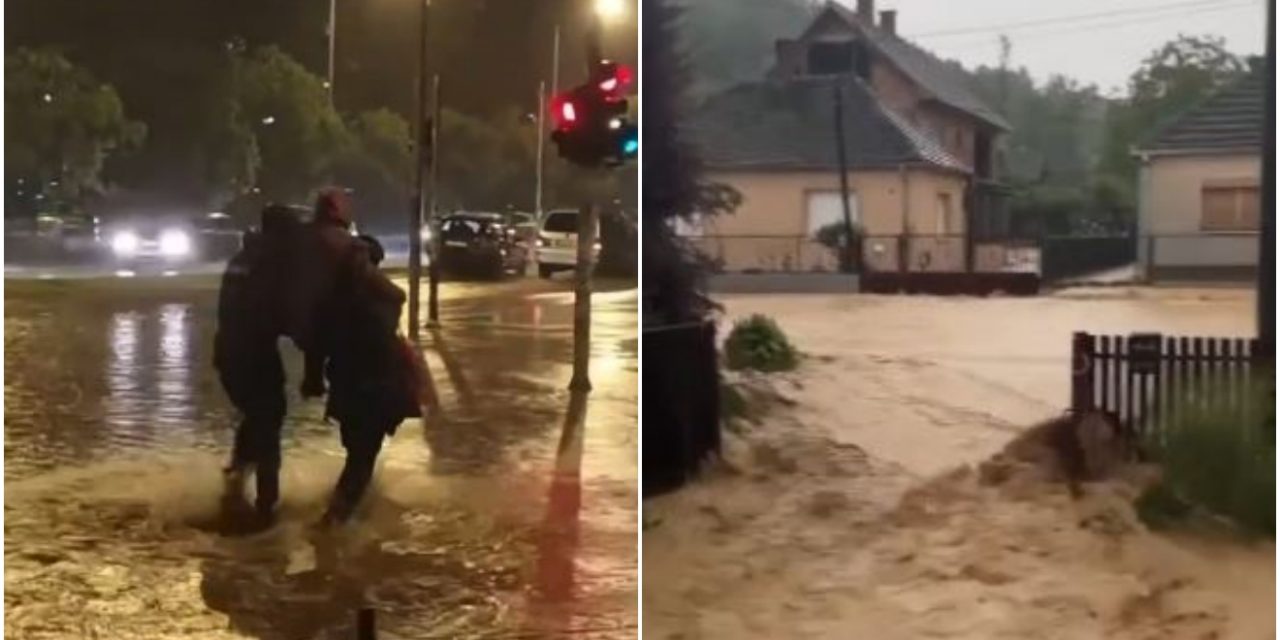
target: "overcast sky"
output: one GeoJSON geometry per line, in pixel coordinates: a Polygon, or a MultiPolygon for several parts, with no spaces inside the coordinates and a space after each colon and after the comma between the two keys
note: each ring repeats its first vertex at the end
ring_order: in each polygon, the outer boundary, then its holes
{"type": "MultiPolygon", "coordinates": [[[[1265,0],[1076,0],[1070,3],[1041,0],[877,0],[876,10],[894,9],[898,10],[898,32],[942,57],[959,60],[967,66],[998,65],[1000,52],[998,37],[1003,31],[1011,40],[1011,67],[1025,67],[1039,81],[1057,72],[1097,86],[1104,92],[1123,89],[1128,76],[1148,53],[1180,33],[1224,36],[1230,50],[1238,54],[1262,54],[1265,40],[1265,0]]],[[[857,0],[841,0],[852,7],[857,0]]]]}

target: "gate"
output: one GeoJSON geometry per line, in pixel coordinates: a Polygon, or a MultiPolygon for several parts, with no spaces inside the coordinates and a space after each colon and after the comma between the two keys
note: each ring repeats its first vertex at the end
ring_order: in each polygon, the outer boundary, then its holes
{"type": "Polygon", "coordinates": [[[1254,375],[1262,368],[1264,360],[1259,340],[1242,338],[1174,337],[1158,334],[1100,335],[1078,332],[1072,338],[1072,409],[1077,412],[1090,409],[1102,410],[1116,417],[1122,428],[1139,440],[1162,431],[1188,401],[1214,403],[1220,406],[1242,409],[1248,406],[1250,385],[1254,375]]]}

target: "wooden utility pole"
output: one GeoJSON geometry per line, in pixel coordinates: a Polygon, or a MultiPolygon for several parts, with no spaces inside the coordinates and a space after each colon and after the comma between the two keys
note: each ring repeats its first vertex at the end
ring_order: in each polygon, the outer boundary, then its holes
{"type": "Polygon", "coordinates": [[[848,182],[848,169],[846,143],[844,125],[843,91],[841,85],[842,79],[838,77],[833,85],[834,95],[834,121],[841,201],[844,226],[844,234],[841,245],[841,272],[846,273],[853,273],[855,269],[854,246],[853,248],[854,232],[850,202],[850,192],[848,182]]]}

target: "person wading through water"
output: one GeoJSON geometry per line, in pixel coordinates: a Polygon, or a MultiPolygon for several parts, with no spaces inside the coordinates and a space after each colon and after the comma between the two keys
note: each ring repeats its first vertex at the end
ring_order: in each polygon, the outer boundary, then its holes
{"type": "Polygon", "coordinates": [[[376,268],[384,256],[382,246],[371,236],[360,236],[362,248],[352,252],[352,259],[364,262],[341,269],[331,302],[327,306],[320,355],[326,359],[325,372],[330,385],[325,418],[334,418],[339,424],[342,443],[347,452],[346,461],[321,524],[326,525],[341,524],[350,519],[368,486],[384,439],[393,434],[404,419],[423,416],[418,393],[421,382],[415,352],[397,332],[405,295],[376,268]]]}
{"type": "Polygon", "coordinates": [[[242,498],[245,474],[255,471],[257,489],[255,511],[261,525],[270,525],[279,496],[280,438],[286,407],[284,370],[276,340],[281,331],[281,320],[272,303],[274,293],[281,285],[290,242],[302,224],[287,207],[272,205],[262,211],[261,231],[251,231],[245,235],[242,248],[229,262],[221,282],[218,306],[218,323],[214,339],[214,364],[225,392],[241,416],[236,432],[230,461],[225,470],[228,497],[242,498]]]}

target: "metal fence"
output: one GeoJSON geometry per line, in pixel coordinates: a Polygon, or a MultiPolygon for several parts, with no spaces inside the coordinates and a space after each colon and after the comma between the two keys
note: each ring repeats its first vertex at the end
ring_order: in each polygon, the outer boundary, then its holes
{"type": "Polygon", "coordinates": [[[839,271],[840,260],[837,251],[817,241],[811,236],[793,235],[704,235],[700,236],[686,236],[685,240],[689,242],[711,261],[718,271],[733,273],[763,273],[834,272],[839,271]]]}
{"type": "Polygon", "coordinates": [[[1095,409],[1112,414],[1129,434],[1142,438],[1159,435],[1190,401],[1247,411],[1250,385],[1266,362],[1258,340],[1241,338],[1176,337],[1157,334],[1101,335],[1079,332],[1073,335],[1071,407],[1076,411],[1095,409]]]}
{"type": "Polygon", "coordinates": [[[1102,236],[1044,236],[1040,242],[1041,248],[1040,271],[1045,282],[1081,276],[1135,263],[1137,255],[1137,240],[1132,234],[1102,236]]]}

